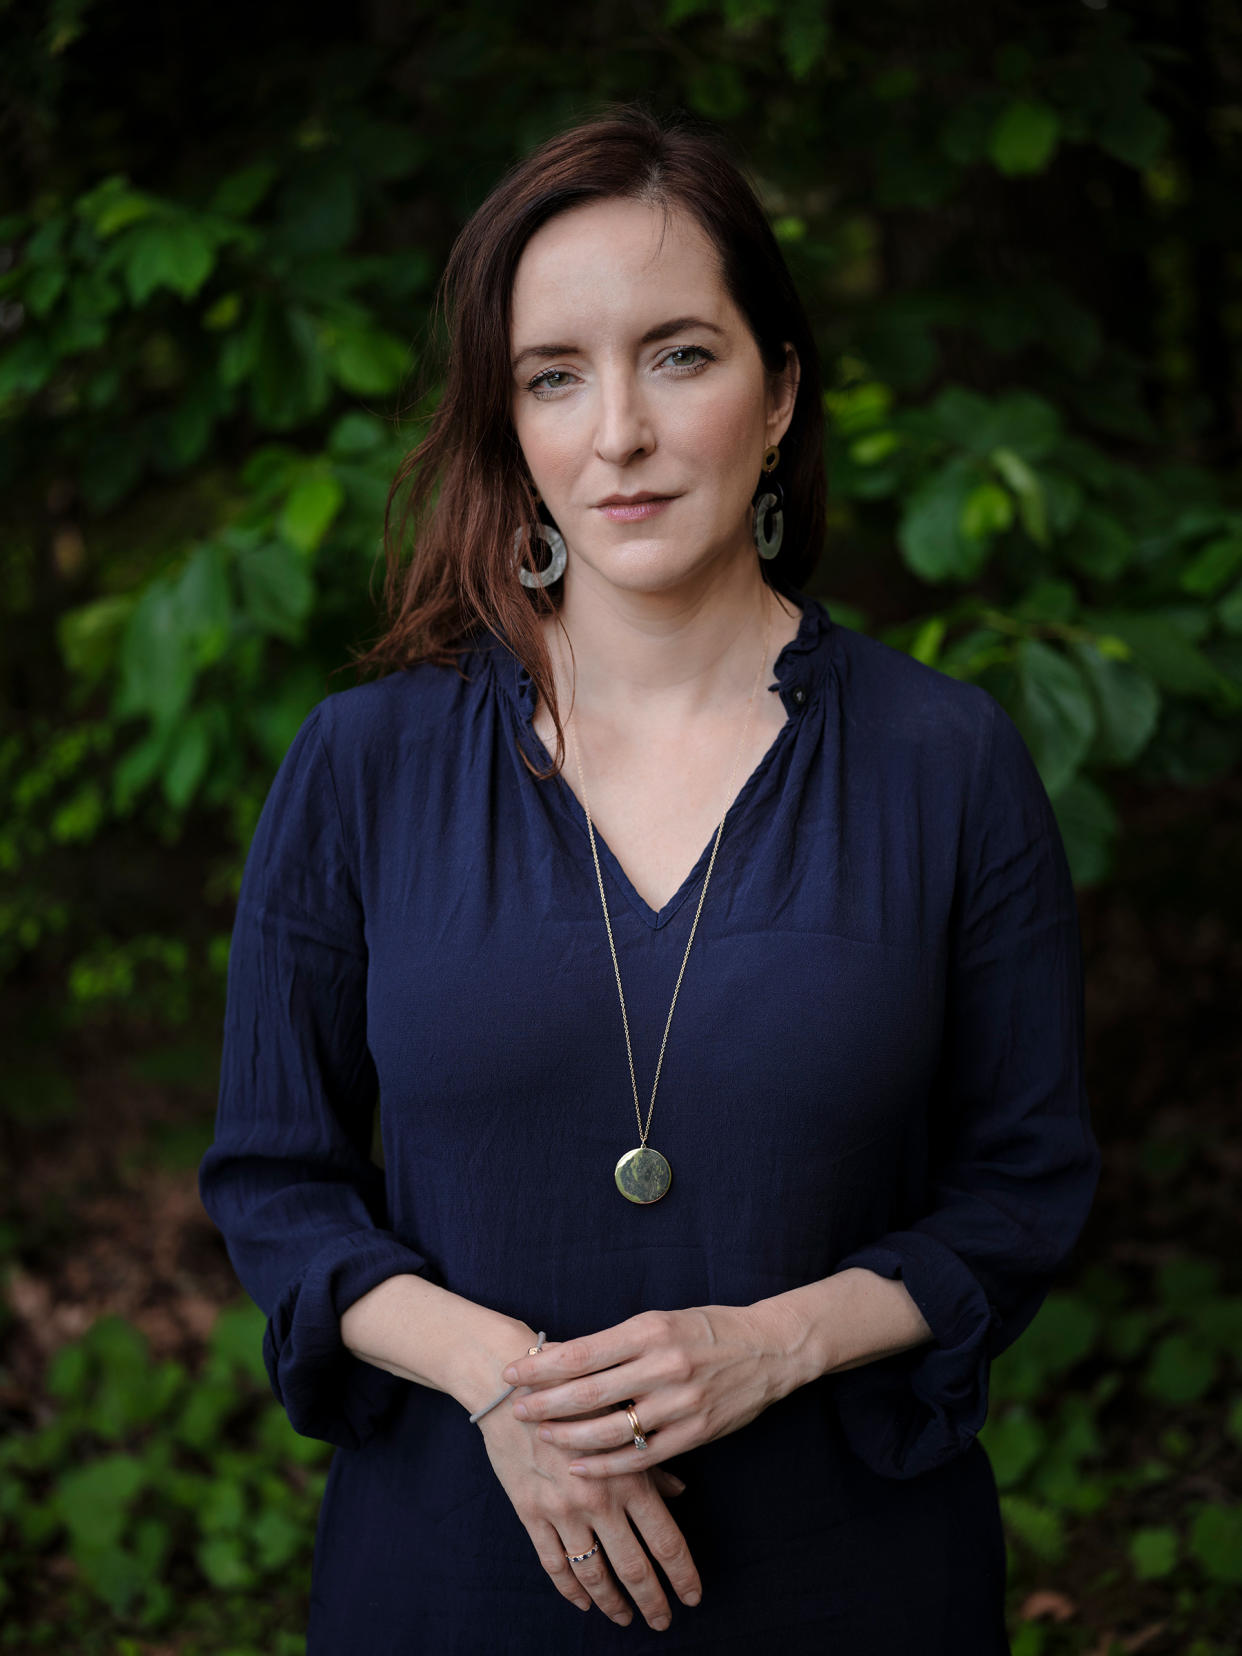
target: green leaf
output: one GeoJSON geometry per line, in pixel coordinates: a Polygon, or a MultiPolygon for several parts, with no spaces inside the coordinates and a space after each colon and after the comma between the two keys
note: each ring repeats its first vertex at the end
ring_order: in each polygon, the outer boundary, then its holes
{"type": "Polygon", "coordinates": [[[1064,1556],[1065,1548],[1064,1527],[1060,1516],[1055,1510],[1015,1493],[1002,1493],[999,1500],[1006,1529],[1016,1536],[1045,1564],[1058,1564],[1064,1556]]]}
{"type": "Polygon", "coordinates": [[[789,72],[795,81],[803,80],[823,58],[832,33],[831,21],[821,0],[787,0],[780,8],[780,51],[789,72]]]}
{"type": "Polygon", "coordinates": [[[159,205],[153,198],[133,189],[127,178],[122,175],[113,175],[77,201],[76,210],[101,238],[107,239],[128,227],[149,217],[158,210],[159,205]]]}
{"type": "Polygon", "coordinates": [[[339,419],[329,435],[327,445],[328,451],[334,458],[349,459],[375,453],[385,448],[391,439],[390,427],[374,416],[352,409],[339,419]]]}
{"type": "Polygon", "coordinates": [[[988,153],[998,170],[1010,176],[1034,173],[1044,170],[1056,148],[1062,127],[1056,109],[1041,101],[1021,97],[1008,104],[994,125],[988,141],[988,153]]]}
{"type": "Polygon", "coordinates": [[[1072,567],[1102,582],[1108,583],[1118,580],[1134,558],[1134,543],[1131,534],[1112,514],[1089,503],[1082,510],[1076,523],[1060,545],[1061,553],[1072,567]]]}
{"type": "Polygon", "coordinates": [[[314,468],[308,470],[296,481],[287,498],[278,522],[280,533],[303,553],[311,553],[318,547],[344,502],[344,490],[337,476],[328,469],[314,468]]]}
{"type": "Polygon", "coordinates": [[[45,338],[25,332],[0,352],[0,401],[8,397],[33,395],[44,386],[56,367],[56,357],[45,338]]]}
{"type": "Polygon", "coordinates": [[[148,715],[156,724],[175,724],[188,700],[197,670],[189,649],[182,603],[172,582],[163,576],[152,582],[141,595],[124,630],[120,653],[120,673],[113,703],[113,715],[118,718],[148,715]]]}
{"type": "Polygon", "coordinates": [[[1012,449],[998,447],[991,452],[990,460],[1017,496],[1023,525],[1031,539],[1038,545],[1043,546],[1048,542],[1047,517],[1043,488],[1039,478],[1025,460],[1012,449]]]}
{"type": "Polygon", "coordinates": [[[188,300],[199,291],[215,264],[216,250],[215,240],[199,226],[187,219],[154,222],[132,231],[127,239],[125,273],[130,298],[135,307],[143,305],[159,287],[168,287],[188,300]]]}
{"type": "Polygon", "coordinates": [[[1207,1504],[1199,1511],[1191,1527],[1188,1547],[1209,1580],[1233,1586],[1242,1585],[1242,1507],[1207,1504]]]}
{"type": "Polygon", "coordinates": [[[1059,651],[1038,639],[1026,638],[1019,643],[1014,657],[1017,670],[1017,693],[1014,705],[1008,709],[1030,750],[1048,793],[1053,799],[1080,766],[1095,734],[1096,716],[1090,691],[1078,666],[1059,651]]]}
{"type": "Polygon", "coordinates": [[[964,503],[960,523],[961,533],[971,540],[986,543],[997,533],[1007,530],[1013,522],[1013,503],[1009,494],[996,484],[986,481],[975,485],[964,503]]]}
{"type": "Polygon", "coordinates": [[[257,161],[231,174],[218,185],[211,202],[210,211],[225,217],[245,219],[257,208],[269,191],[277,176],[277,169],[269,162],[257,161]]]}
{"type": "Polygon", "coordinates": [[[398,388],[410,363],[410,352],[396,337],[374,327],[358,324],[337,325],[333,330],[330,360],[332,374],[346,390],[361,395],[383,394],[398,388]]]}
{"type": "Polygon", "coordinates": [[[984,1433],[985,1445],[999,1488],[1011,1488],[1018,1484],[1047,1448],[1047,1436],[1041,1424],[1022,1407],[1012,1407],[998,1418],[989,1420],[984,1433]]]}
{"type": "Polygon", "coordinates": [[[62,659],[67,669],[91,687],[97,684],[111,668],[117,656],[124,629],[135,606],[136,596],[130,593],[99,599],[61,614],[57,622],[57,637],[62,659]]]}
{"type": "Polygon", "coordinates": [[[1143,1389],[1147,1395],[1170,1405],[1180,1405],[1197,1401],[1208,1391],[1216,1378],[1217,1362],[1216,1354],[1192,1337],[1178,1333],[1167,1334],[1157,1342],[1142,1381],[1143,1389]]]}
{"type": "Polygon", "coordinates": [[[860,466],[873,466],[890,457],[891,454],[902,446],[903,440],[899,433],[889,430],[883,430],[855,439],[849,446],[850,459],[860,466]]]}
{"type": "Polygon", "coordinates": [[[55,1483],[55,1503],[60,1516],[70,1532],[76,1547],[107,1548],[118,1542],[125,1528],[129,1510],[147,1480],[141,1461],[131,1455],[118,1453],[101,1457],[82,1466],[71,1467],[60,1474],[55,1483]]]}
{"type": "Polygon", "coordinates": [[[220,1535],[212,1537],[200,1543],[195,1550],[195,1556],[207,1580],[216,1588],[227,1590],[243,1589],[253,1586],[257,1578],[254,1570],[245,1558],[241,1541],[236,1537],[220,1535]]]}
{"type": "Polygon", "coordinates": [[[67,272],[63,267],[47,266],[34,270],[24,286],[23,295],[26,306],[32,314],[42,319],[51,311],[66,284],[67,272]]]}
{"type": "Polygon", "coordinates": [[[1089,688],[1095,708],[1095,734],[1089,756],[1091,763],[1114,768],[1130,767],[1155,732],[1162,704],[1160,691],[1147,672],[1129,662],[1109,658],[1096,642],[1073,640],[1065,647],[1089,688]]]}
{"type": "Polygon", "coordinates": [[[1148,674],[1161,689],[1182,697],[1210,697],[1220,691],[1224,677],[1188,635],[1172,605],[1155,609],[1136,611],[1099,611],[1084,614],[1084,620],[1097,632],[1116,634],[1130,647],[1134,664],[1148,674]]]}
{"type": "Polygon", "coordinates": [[[211,1352],[229,1364],[237,1367],[260,1385],[267,1385],[267,1374],[262,1351],[266,1320],[260,1310],[252,1302],[244,1301],[222,1309],[217,1315],[208,1341],[211,1352]]]}
{"type": "Polygon", "coordinates": [[[906,498],[897,533],[899,547],[908,566],[923,579],[940,584],[953,580],[964,583],[977,577],[986,559],[986,546],[970,539],[962,532],[962,521],[968,499],[978,480],[977,466],[958,456],[928,474],[906,498]]]}
{"type": "Polygon", "coordinates": [[[307,562],[293,547],[282,541],[272,541],[238,553],[237,567],[242,589],[244,614],[261,631],[295,642],[302,638],[305,620],[313,606],[315,587],[307,562]]]}
{"type": "Polygon", "coordinates": [[[1182,571],[1179,577],[1179,584],[1185,591],[1200,596],[1211,596],[1221,591],[1242,567],[1242,533],[1234,533],[1214,540],[1202,548],[1182,571]]]}
{"type": "Polygon", "coordinates": [[[296,306],[285,308],[269,295],[257,303],[252,318],[254,337],[251,401],[256,419],[270,429],[284,430],[302,423],[322,410],[328,400],[330,389],[328,368],[313,321],[307,312],[296,306]]]}
{"type": "Polygon", "coordinates": [[[1120,821],[1109,797],[1091,778],[1080,772],[1059,791],[1053,805],[1075,887],[1088,887],[1102,883],[1112,870],[1112,850],[1120,821]]]}
{"type": "Polygon", "coordinates": [[[1179,1542],[1177,1532],[1169,1527],[1139,1529],[1130,1537],[1129,1554],[1136,1577],[1141,1580],[1153,1580],[1162,1579],[1172,1573],[1179,1561],[1179,1542]]]}
{"type": "Polygon", "coordinates": [[[170,755],[163,767],[162,780],[164,796],[175,810],[183,811],[190,802],[207,770],[211,749],[209,723],[202,712],[195,712],[183,721],[176,730],[170,755]]]}

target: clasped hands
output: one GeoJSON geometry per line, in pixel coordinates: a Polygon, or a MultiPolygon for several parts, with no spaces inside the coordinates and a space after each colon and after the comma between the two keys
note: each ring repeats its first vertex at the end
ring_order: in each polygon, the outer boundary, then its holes
{"type": "Polygon", "coordinates": [[[503,1370],[504,1382],[536,1388],[510,1406],[515,1417],[535,1424],[540,1438],[577,1455],[569,1470],[581,1477],[600,1478],[649,1470],[667,1459],[742,1428],[791,1388],[792,1380],[781,1324],[767,1307],[710,1305],[685,1309],[645,1311],[588,1337],[547,1344],[539,1354],[523,1356],[503,1370]],[[637,1448],[624,1406],[631,1401],[648,1446],[637,1448]]]}

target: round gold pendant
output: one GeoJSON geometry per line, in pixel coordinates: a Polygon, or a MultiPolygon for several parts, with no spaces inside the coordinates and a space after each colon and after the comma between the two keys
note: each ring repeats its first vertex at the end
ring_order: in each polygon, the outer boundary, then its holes
{"type": "Polygon", "coordinates": [[[628,1200],[640,1204],[650,1204],[660,1199],[667,1193],[671,1183],[671,1169],[665,1158],[658,1152],[648,1147],[640,1146],[623,1155],[616,1164],[615,1181],[618,1189],[628,1200]]]}

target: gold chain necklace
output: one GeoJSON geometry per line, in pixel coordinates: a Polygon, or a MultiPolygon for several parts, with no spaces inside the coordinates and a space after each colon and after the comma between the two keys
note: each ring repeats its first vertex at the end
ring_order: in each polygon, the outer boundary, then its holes
{"type": "MultiPolygon", "coordinates": [[[[663,1058],[676,1001],[708,887],[729,806],[720,820],[691,931],[672,998],[658,1060],[645,1127],[642,1120],[626,1008],[582,767],[576,720],[570,721],[583,802],[620,1001],[640,1141],[638,1146],[621,1156],[616,1165],[614,1177],[618,1189],[629,1201],[649,1205],[666,1195],[671,1183],[671,1168],[663,1155],[646,1145],[663,1058]]],[[[733,802],[733,782],[751,720],[755,695],[767,661],[772,619],[771,605],[769,600],[762,659],[749,696],[746,715],[730,775],[728,799],[733,802]]]]}

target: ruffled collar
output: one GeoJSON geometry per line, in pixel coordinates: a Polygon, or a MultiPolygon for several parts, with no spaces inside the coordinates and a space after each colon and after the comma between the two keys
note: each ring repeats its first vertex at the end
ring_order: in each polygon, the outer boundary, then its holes
{"type": "MultiPolygon", "coordinates": [[[[802,618],[795,637],[782,648],[774,663],[774,678],[767,688],[779,693],[788,714],[799,715],[818,702],[820,688],[829,671],[832,632],[836,626],[826,605],[788,583],[773,579],[773,588],[802,608],[802,618]]],[[[514,705],[524,726],[533,725],[537,696],[529,671],[503,639],[493,635],[484,651],[492,663],[497,683],[514,705]]]]}

